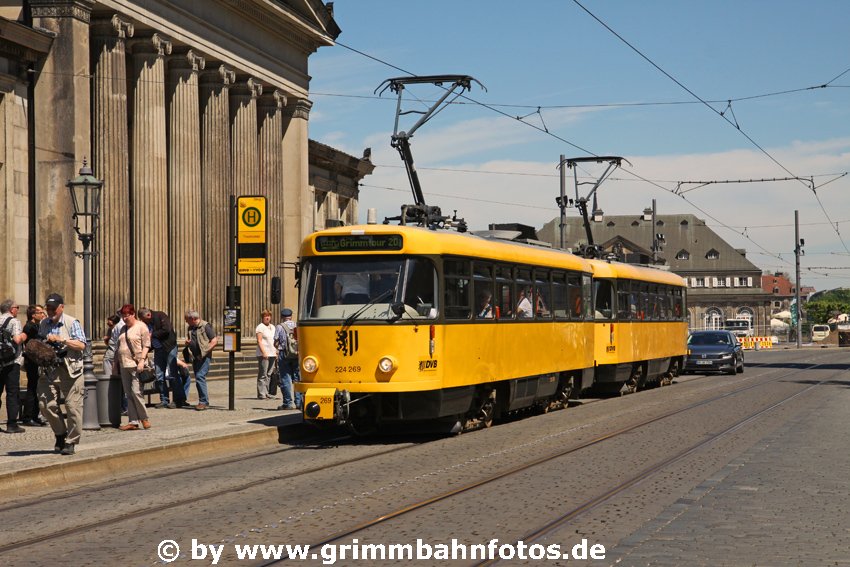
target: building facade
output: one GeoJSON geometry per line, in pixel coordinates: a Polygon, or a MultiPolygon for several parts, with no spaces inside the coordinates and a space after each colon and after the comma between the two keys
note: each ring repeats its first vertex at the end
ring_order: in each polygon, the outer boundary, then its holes
{"type": "MultiPolygon", "coordinates": [[[[20,300],[41,301],[50,291],[63,293],[70,313],[82,314],[82,263],[72,255],[80,246],[73,229],[72,210],[67,184],[86,159],[104,186],[93,268],[93,336],[102,330],[102,320],[126,302],[169,312],[178,324],[187,309],[195,309],[219,327],[228,279],[228,229],[231,195],[261,195],[268,198],[268,275],[240,278],[244,331],[254,329],[261,308],[268,307],[270,279],[283,261],[296,261],[301,239],[314,228],[316,201],[310,183],[308,124],[310,111],[308,57],[322,46],[331,46],[340,32],[330,6],[316,0],[29,0],[5,3],[0,12],[0,79],[3,164],[0,185],[5,217],[0,232],[5,261],[0,263],[0,287],[20,300]]],[[[282,271],[284,304],[296,307],[294,272],[282,271]]]]}
{"type": "MultiPolygon", "coordinates": [[[[648,264],[653,263],[653,252],[655,252],[657,266],[668,269],[684,278],[688,286],[689,324],[691,329],[721,328],[726,319],[749,319],[757,332],[767,333],[770,328],[770,319],[773,297],[762,289],[762,271],[746,258],[746,251],[732,247],[706,225],[705,221],[689,214],[671,215],[656,215],[653,226],[651,209],[640,215],[604,215],[602,211],[595,211],[590,223],[594,241],[606,251],[628,262],[648,264]],[[653,240],[660,245],[653,251],[653,240]]],[[[572,217],[567,219],[566,244],[575,248],[588,242],[582,219],[572,217]]],[[[556,246],[560,243],[560,219],[553,219],[538,232],[539,238],[556,246]]]]}

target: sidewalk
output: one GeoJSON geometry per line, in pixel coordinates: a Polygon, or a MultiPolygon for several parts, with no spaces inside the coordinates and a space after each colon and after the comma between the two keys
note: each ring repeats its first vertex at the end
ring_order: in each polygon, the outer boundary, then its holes
{"type": "MultiPolygon", "coordinates": [[[[278,443],[280,427],[302,423],[301,413],[296,410],[283,411],[275,409],[282,403],[279,391],[276,399],[256,400],[256,379],[252,377],[235,380],[235,411],[229,411],[228,380],[209,380],[208,387],[211,405],[204,411],[196,411],[194,407],[175,409],[159,409],[151,406],[159,403],[158,395],[152,396],[148,412],[152,426],[149,430],[123,431],[106,425],[97,431],[84,431],[74,456],[61,456],[53,452],[55,437],[50,427],[27,427],[24,434],[0,434],[0,496],[9,493],[23,493],[64,482],[81,482],[110,477],[117,471],[132,469],[142,471],[145,467],[183,460],[187,457],[223,455],[232,450],[244,450],[256,446],[273,446],[278,443]]],[[[193,382],[189,400],[191,404],[197,403],[197,391],[193,382]]],[[[0,411],[3,420],[2,427],[5,431],[5,409],[0,411]]]]}

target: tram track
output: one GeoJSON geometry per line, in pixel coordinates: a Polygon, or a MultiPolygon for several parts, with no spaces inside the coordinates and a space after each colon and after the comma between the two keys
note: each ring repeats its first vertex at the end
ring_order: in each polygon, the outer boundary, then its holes
{"type": "MultiPolygon", "coordinates": [[[[506,477],[617,437],[659,421],[762,386],[786,379],[798,373],[819,366],[813,365],[803,369],[799,368],[766,381],[753,384],[703,400],[597,437],[573,447],[534,460],[397,510],[333,535],[314,545],[319,546],[339,540],[350,535],[408,513],[472,490],[506,477]]],[[[115,514],[107,518],[0,545],[0,555],[7,552],[83,533],[119,522],[131,521],[168,510],[191,505],[201,501],[254,488],[275,480],[296,478],[322,471],[392,454],[417,447],[419,443],[410,444],[281,475],[269,475],[250,481],[170,502],[147,507],[129,513],[115,514]]],[[[197,470],[281,454],[301,449],[309,443],[302,442],[299,446],[273,450],[251,455],[244,455],[195,466],[190,469],[173,470],[128,480],[123,485],[159,480],[197,470]]],[[[30,504],[34,505],[55,500],[92,494],[109,490],[111,486],[86,488],[70,494],[56,495],[30,504]]],[[[351,439],[348,435],[323,440],[321,445],[336,445],[351,439]]],[[[0,511],[25,511],[20,502],[15,505],[5,506],[0,511]]],[[[273,561],[264,565],[275,564],[279,561],[273,561]]]]}
{"type": "MultiPolygon", "coordinates": [[[[310,549],[316,549],[328,544],[339,542],[358,533],[446,500],[462,495],[511,476],[617,438],[661,421],[757,388],[781,382],[802,372],[824,367],[829,368],[830,364],[813,364],[798,368],[765,381],[753,384],[703,400],[685,406],[596,437],[576,445],[509,468],[438,494],[404,506],[330,535],[320,541],[310,544],[310,549]]],[[[635,486],[655,474],[742,428],[762,416],[828,381],[834,376],[846,372],[842,370],[833,374],[828,378],[809,385],[804,389],[745,417],[729,427],[645,469],[615,487],[569,511],[532,532],[530,536],[536,538],[542,537],[581,515],[597,507],[613,497],[635,486]]],[[[284,558],[259,563],[258,567],[266,567],[288,561],[284,558]]],[[[527,543],[531,540],[526,537],[521,539],[527,543]]]]}
{"type": "MultiPolygon", "coordinates": [[[[75,526],[34,537],[0,545],[0,556],[6,552],[82,533],[119,522],[135,520],[170,509],[175,509],[220,496],[239,492],[277,480],[294,478],[337,467],[342,467],[365,460],[407,450],[417,446],[416,442],[348,459],[284,474],[267,476],[213,491],[208,491],[164,504],[160,503],[156,505],[75,526]]],[[[303,449],[303,445],[249,455],[244,455],[186,468],[154,474],[124,482],[121,486],[126,489],[128,482],[137,484],[160,480],[198,470],[208,470],[210,466],[224,466],[255,459],[303,449]]],[[[72,494],[65,493],[45,498],[23,505],[19,503],[1,508],[0,512],[13,510],[17,513],[25,514],[27,506],[41,505],[47,502],[102,492],[112,489],[114,485],[102,487],[94,487],[76,491],[72,494]]],[[[325,445],[338,445],[340,441],[353,439],[351,434],[323,441],[325,445]]]]}

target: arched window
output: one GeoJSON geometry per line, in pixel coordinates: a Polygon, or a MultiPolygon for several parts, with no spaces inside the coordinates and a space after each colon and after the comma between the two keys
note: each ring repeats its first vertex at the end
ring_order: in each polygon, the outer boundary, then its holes
{"type": "Polygon", "coordinates": [[[706,310],[704,318],[704,329],[723,329],[723,320],[722,311],[716,307],[711,307],[706,310]]]}
{"type": "Polygon", "coordinates": [[[679,260],[689,260],[689,253],[687,250],[681,249],[676,255],[676,259],[679,260]]]}
{"type": "Polygon", "coordinates": [[[745,319],[749,321],[751,326],[753,325],[754,317],[754,312],[752,308],[746,307],[742,307],[737,310],[736,319],[745,319]]]}

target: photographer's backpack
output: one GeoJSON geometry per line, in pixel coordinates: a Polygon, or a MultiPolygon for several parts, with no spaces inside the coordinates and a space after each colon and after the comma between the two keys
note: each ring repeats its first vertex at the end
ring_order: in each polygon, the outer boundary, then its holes
{"type": "Polygon", "coordinates": [[[17,358],[17,346],[14,342],[11,331],[7,329],[13,318],[9,316],[0,328],[0,363],[4,364],[12,361],[17,358]]]}

